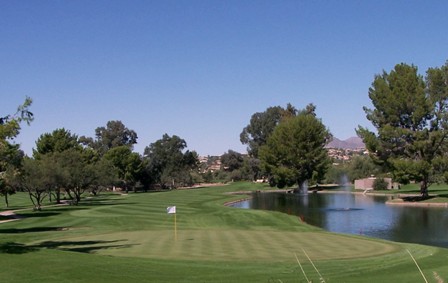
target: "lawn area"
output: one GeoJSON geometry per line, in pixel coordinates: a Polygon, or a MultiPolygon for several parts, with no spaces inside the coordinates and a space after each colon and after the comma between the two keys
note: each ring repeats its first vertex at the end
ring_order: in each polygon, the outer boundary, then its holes
{"type": "MultiPolygon", "coordinates": [[[[307,282],[303,270],[309,281],[320,282],[319,272],[327,282],[425,282],[407,250],[414,256],[429,282],[441,282],[438,278],[448,279],[448,250],[426,246],[396,243],[356,236],[342,235],[326,232],[298,221],[297,217],[276,212],[238,209],[224,206],[225,202],[245,197],[228,193],[237,191],[264,190],[264,186],[247,183],[235,183],[227,186],[151,193],[131,193],[127,195],[106,194],[84,199],[79,206],[47,206],[40,212],[34,212],[30,209],[19,211],[20,220],[0,224],[0,274],[1,282],[307,282]],[[177,215],[166,214],[166,206],[177,205],[177,215]]],[[[26,195],[18,194],[10,198],[11,205],[16,208],[24,208],[26,195]]]]}

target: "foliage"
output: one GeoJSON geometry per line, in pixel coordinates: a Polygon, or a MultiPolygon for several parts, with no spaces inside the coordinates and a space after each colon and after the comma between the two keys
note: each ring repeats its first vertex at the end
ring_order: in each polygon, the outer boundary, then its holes
{"type": "Polygon", "coordinates": [[[381,173],[381,167],[376,164],[375,164],[369,156],[355,156],[350,162],[347,167],[347,171],[350,182],[354,182],[354,180],[359,179],[361,179],[369,177],[373,175],[376,176],[381,173]]]}
{"type": "Polygon", "coordinates": [[[77,149],[81,149],[81,146],[76,135],[72,134],[67,130],[63,128],[54,130],[52,133],[46,133],[41,135],[36,142],[36,147],[33,151],[33,156],[38,159],[42,155],[55,152],[62,152],[66,150],[74,148],[77,149]]]}
{"type": "Polygon", "coordinates": [[[327,171],[325,175],[325,183],[330,184],[335,184],[344,185],[347,181],[348,169],[346,164],[340,164],[334,165],[334,164],[330,166],[329,166],[327,171]]]}
{"type": "Polygon", "coordinates": [[[76,204],[80,202],[82,194],[89,189],[94,184],[98,177],[96,173],[96,164],[92,162],[88,158],[89,155],[84,152],[84,150],[69,149],[62,152],[55,152],[54,155],[55,161],[61,170],[61,187],[65,189],[65,191],[68,195],[76,204]]]}
{"type": "Polygon", "coordinates": [[[0,119],[0,196],[4,196],[6,205],[7,206],[9,205],[8,200],[8,195],[14,194],[15,192],[14,188],[8,182],[8,174],[14,174],[21,164],[24,154],[20,149],[19,145],[10,142],[19,134],[21,128],[20,126],[22,122],[26,122],[29,125],[34,119],[33,113],[28,110],[32,103],[32,98],[27,97],[22,105],[18,106],[16,113],[12,115],[7,115],[1,118],[0,119]]]}
{"type": "Polygon", "coordinates": [[[143,162],[140,157],[139,153],[135,153],[127,146],[120,146],[110,149],[104,156],[102,160],[109,161],[112,166],[116,169],[118,179],[120,179],[122,184],[127,192],[129,187],[135,187],[136,183],[138,182],[143,171],[143,162]]]}
{"type": "Polygon", "coordinates": [[[413,180],[421,183],[421,195],[428,196],[428,187],[434,180],[434,176],[441,174],[434,165],[435,160],[446,159],[446,155],[448,136],[448,61],[445,66],[438,68],[432,68],[427,71],[426,80],[417,73],[417,67],[404,64],[399,64],[389,73],[384,72],[380,75],[376,75],[372,85],[369,89],[369,96],[373,105],[374,109],[364,108],[368,119],[376,129],[376,133],[360,126],[357,131],[358,135],[362,138],[374,161],[393,173],[396,180],[403,183],[413,180]]]}
{"type": "Polygon", "coordinates": [[[147,171],[152,178],[152,182],[159,185],[163,188],[174,188],[179,186],[192,185],[192,177],[190,174],[191,170],[198,168],[199,163],[197,153],[193,151],[183,151],[187,146],[186,141],[175,135],[171,136],[164,134],[162,138],[151,144],[145,148],[144,153],[145,158],[147,161],[147,171]]]}
{"type": "Polygon", "coordinates": [[[382,178],[376,178],[373,183],[373,189],[376,190],[387,190],[388,188],[388,183],[382,178]]]}
{"type": "Polygon", "coordinates": [[[21,129],[20,124],[25,121],[29,125],[34,119],[33,113],[29,111],[29,109],[32,103],[32,99],[26,96],[24,103],[18,107],[16,112],[12,115],[7,115],[1,118],[0,119],[0,141],[4,141],[10,139],[12,139],[18,135],[21,129]]]}
{"type": "Polygon", "coordinates": [[[243,166],[244,160],[244,159],[242,154],[232,150],[228,150],[228,152],[223,154],[221,157],[221,161],[222,167],[224,170],[233,171],[239,169],[243,166]]]}
{"type": "Polygon", "coordinates": [[[9,176],[10,184],[17,190],[25,190],[29,195],[30,199],[33,204],[35,210],[41,210],[42,203],[44,199],[48,196],[48,190],[52,183],[50,172],[48,171],[48,167],[44,166],[41,161],[29,158],[25,158],[20,172],[15,172],[9,176]]]}
{"type": "Polygon", "coordinates": [[[61,203],[61,192],[63,189],[69,197],[77,203],[80,201],[82,193],[87,189],[88,185],[83,187],[79,185],[85,182],[85,174],[93,175],[94,170],[90,165],[97,160],[94,153],[91,149],[82,147],[78,139],[77,135],[73,134],[68,130],[63,128],[54,130],[52,133],[46,133],[41,135],[36,142],[36,147],[33,151],[33,155],[35,159],[40,161],[39,166],[46,168],[45,175],[47,182],[45,188],[51,199],[54,194],[57,203],[61,203]],[[78,185],[73,184],[78,181],[73,179],[78,177],[80,178],[78,185]],[[84,170],[84,174],[79,172],[84,170]]]}
{"type": "Polygon", "coordinates": [[[305,182],[311,180],[317,181],[322,180],[330,162],[325,147],[331,137],[330,133],[320,120],[315,117],[314,113],[309,113],[306,111],[301,111],[297,116],[286,119],[275,128],[266,145],[262,146],[260,150],[260,159],[263,167],[271,176],[271,184],[275,185],[278,187],[291,186],[294,184],[299,184],[299,189],[303,188],[305,182]]]}
{"type": "Polygon", "coordinates": [[[344,185],[349,182],[353,183],[355,179],[360,179],[372,176],[372,175],[376,176],[382,173],[381,167],[373,162],[369,156],[365,155],[359,155],[353,157],[350,161],[343,163],[337,163],[330,166],[329,167],[325,175],[325,182],[328,184],[337,184],[344,185]]]}
{"type": "Polygon", "coordinates": [[[126,146],[132,149],[133,145],[137,143],[137,133],[133,130],[127,128],[122,122],[117,120],[108,121],[106,127],[100,127],[96,128],[95,133],[96,140],[91,138],[83,136],[79,139],[82,143],[91,147],[96,150],[102,155],[106,153],[109,150],[115,147],[126,146]]]}
{"type": "MultiPolygon", "coordinates": [[[[248,145],[247,149],[250,156],[258,158],[259,152],[260,147],[266,144],[269,137],[272,133],[277,125],[285,118],[295,116],[297,115],[297,109],[290,104],[289,103],[285,109],[279,106],[271,107],[267,108],[264,112],[258,112],[252,115],[249,123],[243,130],[240,135],[240,141],[244,144],[248,145]]],[[[309,105],[309,109],[314,111],[313,105],[309,105]]]]}

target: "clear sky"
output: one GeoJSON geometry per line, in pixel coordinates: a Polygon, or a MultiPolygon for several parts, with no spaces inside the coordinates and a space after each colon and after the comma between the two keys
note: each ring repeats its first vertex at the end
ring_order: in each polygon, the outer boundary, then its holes
{"type": "Polygon", "coordinates": [[[0,117],[11,113],[29,96],[34,100],[31,110],[36,116],[30,127],[25,125],[16,141],[28,155],[40,135],[63,127],[80,136],[94,136],[96,127],[105,126],[108,120],[119,120],[138,133],[138,142],[134,150],[142,153],[145,147],[161,138],[164,133],[185,139],[190,150],[195,150],[201,155],[220,155],[230,149],[245,152],[245,146],[240,143],[239,135],[253,113],[263,111],[270,106],[285,106],[288,102],[300,109],[313,102],[317,107],[317,115],[336,137],[343,139],[354,136],[357,125],[370,126],[361,107],[370,105],[368,91],[375,74],[390,70],[400,62],[417,65],[422,76],[429,67],[441,67],[448,58],[448,1],[304,1],[222,0],[104,1],[33,1],[0,1],[0,117]]]}

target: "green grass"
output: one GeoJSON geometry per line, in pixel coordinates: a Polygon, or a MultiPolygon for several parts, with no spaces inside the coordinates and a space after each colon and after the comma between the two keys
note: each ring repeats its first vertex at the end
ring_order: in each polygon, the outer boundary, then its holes
{"type": "MultiPolygon", "coordinates": [[[[401,186],[399,190],[395,189],[394,190],[390,190],[380,191],[383,192],[387,192],[393,194],[415,194],[419,195],[420,193],[420,185],[418,184],[407,184],[409,185],[405,185],[401,186]]],[[[448,196],[448,186],[445,184],[433,184],[428,188],[429,194],[434,195],[444,195],[448,196]]]]}
{"type": "Polygon", "coordinates": [[[428,189],[430,197],[425,199],[419,199],[420,193],[420,184],[410,184],[402,186],[399,190],[387,190],[375,191],[369,192],[375,194],[400,195],[400,199],[396,199],[391,202],[402,202],[401,198],[406,195],[410,196],[411,200],[406,200],[412,203],[415,202],[420,203],[429,204],[433,203],[437,205],[444,204],[448,207],[448,186],[445,184],[435,184],[431,185],[428,189]]]}
{"type": "MultiPolygon", "coordinates": [[[[12,195],[8,195],[9,205],[9,207],[6,207],[6,205],[4,197],[0,197],[0,211],[5,210],[15,210],[19,209],[30,208],[31,206],[31,201],[29,197],[28,193],[23,193],[19,192],[12,195]]],[[[46,197],[43,202],[43,205],[49,205],[51,204],[48,197],[46,197]]]]}
{"type": "MultiPolygon", "coordinates": [[[[327,282],[424,282],[406,249],[410,250],[430,282],[436,282],[434,273],[441,278],[448,278],[447,260],[448,250],[439,248],[417,245],[396,243],[356,236],[342,235],[326,232],[298,221],[297,217],[275,212],[224,207],[223,203],[244,197],[227,193],[234,191],[264,190],[264,186],[245,183],[236,183],[229,186],[155,193],[140,193],[125,195],[104,194],[84,200],[80,206],[54,206],[45,208],[40,212],[34,212],[30,209],[20,212],[21,220],[0,224],[0,282],[306,282],[295,257],[299,259],[309,279],[319,283],[319,277],[304,253],[306,252],[327,282]],[[166,215],[166,206],[176,205],[177,240],[174,231],[174,215],[166,215]]],[[[23,195],[17,194],[10,199],[12,206],[17,201],[17,207],[23,207],[23,195]]]]}

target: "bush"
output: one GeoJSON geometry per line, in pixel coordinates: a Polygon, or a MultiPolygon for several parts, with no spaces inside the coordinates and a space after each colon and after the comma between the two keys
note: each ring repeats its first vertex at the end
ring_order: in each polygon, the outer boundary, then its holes
{"type": "Polygon", "coordinates": [[[387,190],[388,188],[388,182],[386,181],[382,178],[378,178],[374,180],[373,187],[374,190],[387,190]]]}

